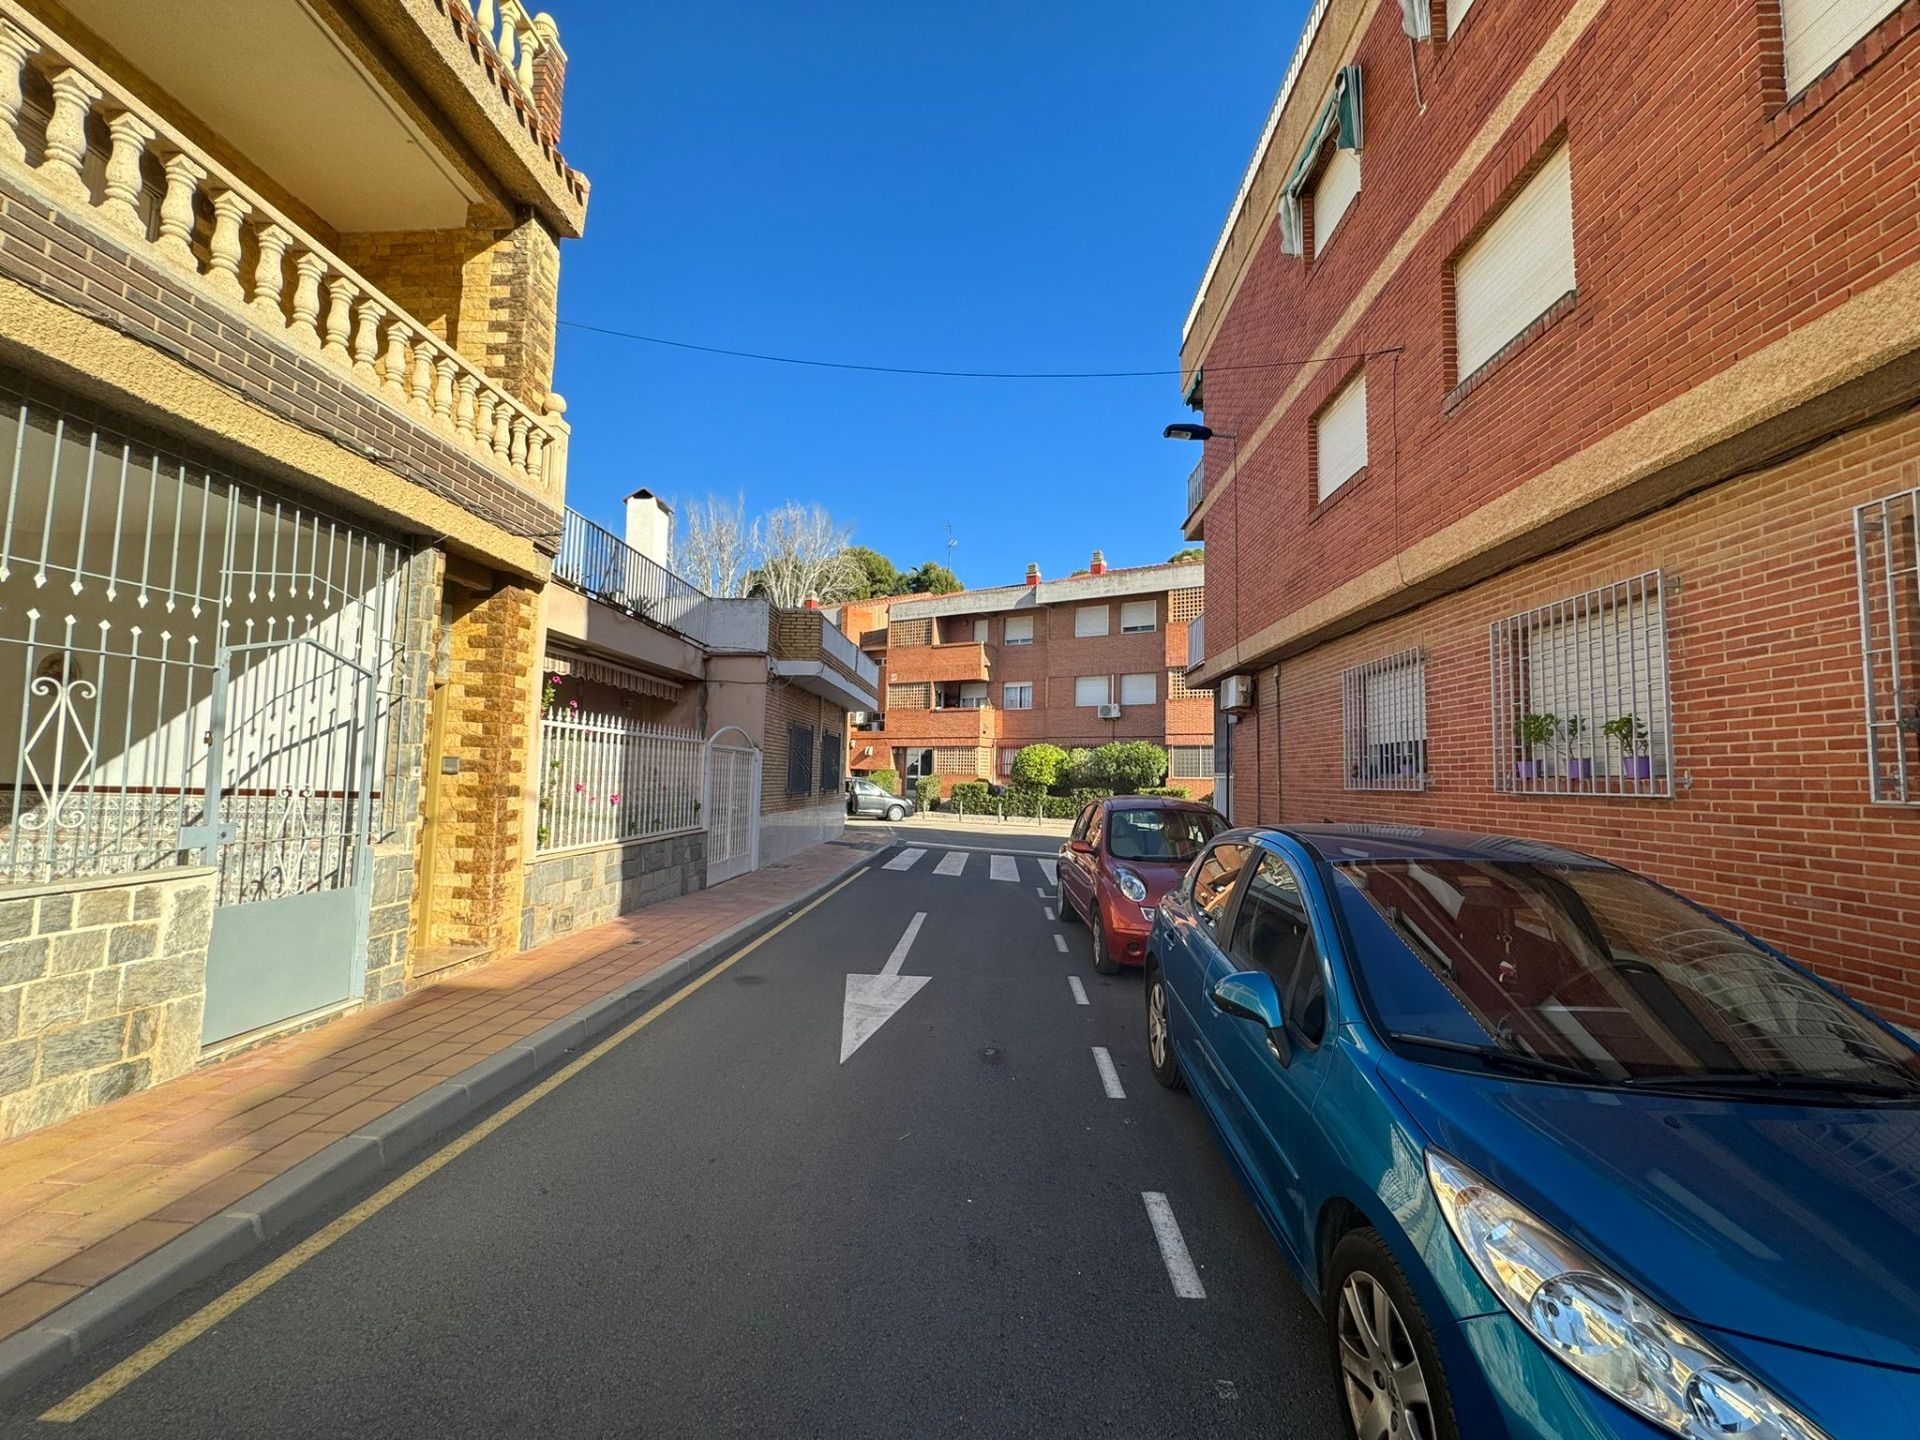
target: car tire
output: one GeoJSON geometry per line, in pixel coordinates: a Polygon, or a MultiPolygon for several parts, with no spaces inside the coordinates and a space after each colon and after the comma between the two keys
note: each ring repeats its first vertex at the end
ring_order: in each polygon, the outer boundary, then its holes
{"type": "Polygon", "coordinates": [[[888,807],[885,813],[885,817],[888,821],[897,823],[903,820],[905,816],[905,811],[903,806],[896,804],[888,807]]]}
{"type": "Polygon", "coordinates": [[[1121,966],[1110,956],[1105,942],[1104,929],[1100,913],[1100,908],[1097,898],[1088,919],[1091,935],[1092,966],[1096,972],[1103,975],[1111,975],[1119,973],[1121,966]]]}
{"type": "Polygon", "coordinates": [[[1057,880],[1056,887],[1056,914],[1063,924],[1081,924],[1081,918],[1071,902],[1063,881],[1057,880]]]}
{"type": "Polygon", "coordinates": [[[1325,1304],[1337,1404],[1350,1440],[1377,1440],[1411,1433],[1439,1440],[1461,1440],[1438,1351],[1423,1312],[1396,1259],[1376,1230],[1359,1228],[1341,1237],[1329,1262],[1325,1304]]]}
{"type": "Polygon", "coordinates": [[[1170,1021],[1170,998],[1160,968],[1152,965],[1147,972],[1145,990],[1150,1068],[1156,1081],[1167,1090],[1180,1091],[1187,1087],[1171,1042],[1170,1021]]]}

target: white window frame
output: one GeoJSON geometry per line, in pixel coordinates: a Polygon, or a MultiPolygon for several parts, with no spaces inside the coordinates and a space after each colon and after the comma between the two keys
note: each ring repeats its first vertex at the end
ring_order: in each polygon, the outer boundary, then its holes
{"type": "Polygon", "coordinates": [[[1034,615],[1022,615],[1008,616],[1003,625],[1003,644],[1009,646],[1029,645],[1034,643],[1034,615]]]}
{"type": "Polygon", "coordinates": [[[1495,621],[1489,628],[1494,789],[1515,794],[1582,795],[1670,799],[1673,793],[1671,673],[1663,572],[1654,570],[1495,621]],[[1528,736],[1528,719],[1541,716],[1540,735],[1528,736]],[[1578,731],[1568,732],[1572,718],[1581,721],[1578,731]],[[1624,728],[1609,735],[1610,721],[1624,728]]]}
{"type": "Polygon", "coordinates": [[[1108,675],[1078,676],[1074,682],[1074,703],[1076,708],[1098,708],[1112,703],[1112,677],[1108,675]],[[1100,686],[1100,694],[1098,699],[1088,700],[1081,698],[1086,688],[1093,685],[1100,686]]]}
{"type": "Polygon", "coordinates": [[[1156,673],[1136,673],[1120,675],[1118,688],[1119,702],[1122,706],[1150,706],[1158,703],[1158,686],[1156,673]]]}
{"type": "Polygon", "coordinates": [[[1335,146],[1315,179],[1311,220],[1311,253],[1316,260],[1324,251],[1359,197],[1363,185],[1360,152],[1335,146]]]}
{"type": "Polygon", "coordinates": [[[1445,12],[1446,38],[1450,41],[1457,33],[1473,3],[1473,0],[1446,0],[1445,12]]]}
{"type": "Polygon", "coordinates": [[[1008,711],[1032,709],[1034,684],[1030,682],[1003,682],[1002,709],[1008,711]],[[1016,703],[1015,692],[1024,692],[1023,702],[1016,703]]]}
{"type": "Polygon", "coordinates": [[[1001,775],[1010,775],[1012,763],[1017,755],[1020,747],[999,747],[998,752],[998,768],[997,773],[1001,775]]]}
{"type": "Polygon", "coordinates": [[[1344,787],[1348,790],[1416,791],[1425,789],[1428,778],[1428,740],[1424,651],[1415,648],[1365,662],[1342,672],[1342,719],[1344,787]]]}
{"type": "Polygon", "coordinates": [[[1101,638],[1109,635],[1111,622],[1111,607],[1105,604],[1080,606],[1076,608],[1074,618],[1074,634],[1076,638],[1101,638]]]}
{"type": "Polygon", "coordinates": [[[1797,95],[1844,57],[1857,42],[1898,9],[1903,0],[1781,0],[1781,16],[1785,87],[1789,96],[1797,95]]]}
{"type": "Polygon", "coordinates": [[[988,617],[979,617],[974,620],[973,629],[973,642],[978,643],[985,643],[989,640],[990,630],[990,623],[988,617]]]}
{"type": "Polygon", "coordinates": [[[1154,599],[1122,602],[1120,613],[1120,629],[1122,634],[1155,632],[1158,628],[1158,605],[1154,599]],[[1140,618],[1144,612],[1144,623],[1140,618]],[[1129,618],[1130,611],[1133,617],[1129,618]]]}
{"type": "Polygon", "coordinates": [[[1316,503],[1324,502],[1368,466],[1366,373],[1363,367],[1334,395],[1314,418],[1316,503]]]}
{"type": "Polygon", "coordinates": [[[1455,328],[1455,371],[1462,382],[1499,357],[1505,348],[1569,294],[1577,293],[1577,258],[1573,225],[1570,147],[1563,141],[1456,259],[1452,267],[1455,328]]]}
{"type": "Polygon", "coordinates": [[[1212,779],[1215,773],[1214,764],[1215,748],[1212,744],[1200,745],[1176,745],[1169,747],[1169,780],[1188,779],[1212,779]]]}

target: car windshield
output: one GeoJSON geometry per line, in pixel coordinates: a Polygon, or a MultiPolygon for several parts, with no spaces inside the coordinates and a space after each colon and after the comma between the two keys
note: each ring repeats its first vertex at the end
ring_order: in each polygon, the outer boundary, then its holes
{"type": "Polygon", "coordinates": [[[1149,862],[1189,863],[1226,823],[1212,811],[1141,808],[1112,810],[1107,817],[1107,852],[1116,859],[1149,862]]]}
{"type": "Polygon", "coordinates": [[[1382,860],[1338,864],[1340,903],[1354,939],[1362,981],[1385,1029],[1403,1039],[1427,1038],[1450,1050],[1492,1046],[1507,1054],[1577,1070],[1598,1082],[1631,1085],[1846,1083],[1920,1096],[1920,1056],[1730,927],[1638,876],[1605,867],[1459,860],[1382,860]]]}

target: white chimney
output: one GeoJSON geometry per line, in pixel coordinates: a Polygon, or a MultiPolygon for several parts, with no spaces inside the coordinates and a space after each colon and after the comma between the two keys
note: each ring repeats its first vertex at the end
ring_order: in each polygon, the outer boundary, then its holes
{"type": "Polygon", "coordinates": [[[673,511],[649,489],[641,488],[625,500],[625,540],[630,547],[663,567],[671,568],[673,511]]]}

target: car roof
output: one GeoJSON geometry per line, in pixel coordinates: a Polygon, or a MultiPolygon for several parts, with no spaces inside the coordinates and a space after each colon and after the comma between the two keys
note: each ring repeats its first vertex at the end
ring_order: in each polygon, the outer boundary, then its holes
{"type": "Polygon", "coordinates": [[[1100,803],[1108,810],[1124,810],[1145,809],[1213,811],[1214,807],[1205,801],[1162,796],[1136,796],[1109,796],[1100,803]]]}
{"type": "Polygon", "coordinates": [[[1439,860],[1546,864],[1598,868],[1615,868],[1595,857],[1552,844],[1517,837],[1489,835],[1416,826],[1381,824],[1327,824],[1260,828],[1252,833],[1290,836],[1312,848],[1331,863],[1377,860],[1439,860]]]}

